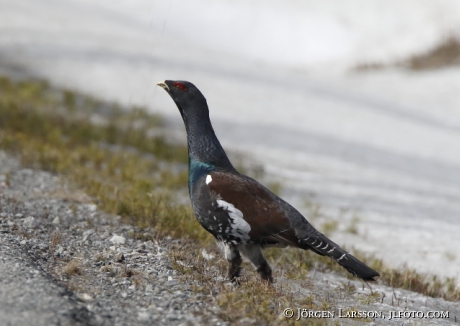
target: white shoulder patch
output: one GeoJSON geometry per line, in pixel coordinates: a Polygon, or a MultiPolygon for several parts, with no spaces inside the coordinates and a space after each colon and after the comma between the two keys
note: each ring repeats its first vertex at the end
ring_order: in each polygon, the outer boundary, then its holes
{"type": "Polygon", "coordinates": [[[231,220],[231,228],[230,233],[235,236],[246,240],[250,239],[249,233],[251,229],[250,225],[245,221],[243,217],[243,213],[232,204],[222,200],[217,199],[217,206],[227,211],[229,216],[231,220]]]}
{"type": "Polygon", "coordinates": [[[208,184],[212,182],[212,178],[211,175],[207,175],[206,180],[206,182],[205,180],[206,184],[208,184]]]}

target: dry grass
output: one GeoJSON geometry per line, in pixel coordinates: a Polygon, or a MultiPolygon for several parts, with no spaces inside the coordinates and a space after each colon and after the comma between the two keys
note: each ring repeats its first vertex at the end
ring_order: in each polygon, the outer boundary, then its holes
{"type": "Polygon", "coordinates": [[[100,271],[108,273],[115,274],[115,270],[113,266],[114,265],[103,265],[100,269],[100,271]]]}
{"type": "MultiPolygon", "coordinates": [[[[52,89],[44,82],[30,81],[14,82],[6,78],[0,78],[0,147],[20,155],[23,164],[62,174],[77,184],[101,208],[108,212],[122,216],[125,222],[133,224],[132,237],[144,237],[143,229],[153,230],[157,241],[166,236],[183,239],[171,253],[175,268],[182,273],[184,280],[199,291],[211,294],[221,309],[221,319],[244,324],[278,324],[282,307],[299,306],[315,309],[334,307],[335,302],[328,297],[309,297],[295,296],[289,287],[273,287],[261,281],[251,266],[247,266],[239,288],[222,281],[226,266],[211,237],[197,222],[188,203],[184,204],[186,198],[187,170],[187,151],[185,146],[169,143],[166,136],[161,135],[161,119],[138,108],[131,111],[122,111],[117,105],[104,103],[72,92],[52,89]],[[202,247],[219,258],[209,261],[205,260],[201,254],[202,247]]],[[[449,300],[460,300],[460,290],[456,288],[454,279],[440,279],[434,276],[422,275],[407,268],[396,270],[386,267],[381,260],[352,251],[357,257],[381,273],[383,282],[396,288],[402,288],[449,300]]],[[[298,280],[308,287],[305,277],[311,270],[346,272],[333,261],[306,251],[291,249],[268,249],[265,255],[283,278],[298,280]]],[[[144,280],[143,276],[130,273],[129,269],[116,271],[111,266],[103,266],[106,271],[135,279],[136,285],[141,285],[144,280]]],[[[81,262],[73,260],[64,267],[64,273],[69,276],[81,273],[81,262]]],[[[313,220],[321,215],[321,207],[313,202],[307,204],[307,215],[313,220]]],[[[56,232],[50,239],[50,248],[59,245],[59,236],[56,232]]],[[[351,286],[339,290],[342,295],[351,295],[355,289],[351,286]]],[[[324,224],[326,232],[333,232],[337,227],[337,223],[324,224]]],[[[310,324],[325,325],[324,320],[309,320],[310,324]]],[[[357,221],[351,224],[351,230],[357,230],[357,221]]],[[[252,174],[263,173],[259,168],[254,168],[252,174]]],[[[375,299],[362,297],[363,302],[375,299]]],[[[101,253],[100,260],[106,259],[101,253]]]]}
{"type": "Polygon", "coordinates": [[[134,275],[138,275],[138,272],[132,269],[127,267],[126,265],[122,265],[120,269],[118,271],[118,275],[116,276],[123,278],[130,278],[136,276],[134,275]]]}
{"type": "Polygon", "coordinates": [[[82,265],[79,259],[75,258],[74,258],[63,267],[62,273],[68,277],[70,278],[71,277],[75,275],[81,275],[82,273],[82,265]]]}
{"type": "Polygon", "coordinates": [[[55,251],[58,245],[61,243],[62,239],[62,234],[58,229],[54,231],[53,232],[50,236],[50,243],[49,248],[52,255],[55,251]]]}
{"type": "Polygon", "coordinates": [[[428,70],[437,69],[450,66],[456,66],[460,65],[460,41],[457,37],[449,36],[433,48],[425,53],[413,56],[407,60],[400,63],[401,66],[414,70],[428,70]]]}
{"type": "MultiPolygon", "coordinates": [[[[220,252],[209,246],[208,251],[213,253],[217,258],[209,260],[203,258],[200,247],[194,245],[192,241],[182,241],[170,252],[174,268],[181,273],[184,282],[190,284],[195,291],[211,295],[221,309],[218,314],[221,319],[228,321],[232,324],[249,325],[277,325],[281,323],[290,325],[299,324],[293,319],[286,319],[282,314],[285,307],[303,307],[311,309],[330,309],[332,304],[325,298],[313,298],[309,301],[302,297],[295,294],[289,286],[274,286],[262,280],[249,263],[243,263],[243,274],[238,285],[228,282],[221,277],[226,274],[227,262],[220,258],[220,252]]],[[[308,319],[308,325],[327,325],[327,321],[320,319],[308,319]]]]}
{"type": "Polygon", "coordinates": [[[373,63],[366,63],[357,65],[353,70],[358,71],[378,70],[394,66],[408,69],[416,71],[431,70],[443,68],[451,66],[460,66],[460,42],[459,38],[452,35],[446,37],[438,44],[431,49],[424,53],[414,55],[406,59],[393,63],[387,64],[375,62],[373,63]]]}

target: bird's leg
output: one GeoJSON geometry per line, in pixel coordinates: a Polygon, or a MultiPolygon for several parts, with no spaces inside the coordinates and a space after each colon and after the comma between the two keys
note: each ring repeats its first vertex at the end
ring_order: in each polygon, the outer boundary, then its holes
{"type": "Polygon", "coordinates": [[[238,247],[243,255],[251,261],[256,268],[257,272],[258,272],[262,279],[268,281],[269,283],[273,283],[272,271],[271,268],[262,254],[261,247],[257,245],[246,245],[238,247]]]}
{"type": "Polygon", "coordinates": [[[241,256],[238,251],[237,253],[239,253],[229,261],[230,264],[228,270],[228,279],[233,282],[237,282],[236,278],[238,278],[240,276],[242,260],[241,256]]]}
{"type": "Polygon", "coordinates": [[[270,283],[273,283],[272,271],[271,268],[265,259],[264,259],[263,263],[257,268],[257,272],[259,273],[262,278],[270,283]]]}
{"type": "Polygon", "coordinates": [[[237,279],[240,275],[241,270],[242,258],[237,248],[233,246],[225,245],[224,250],[225,254],[225,258],[229,261],[229,266],[227,276],[230,281],[235,282],[237,283],[237,279]]]}

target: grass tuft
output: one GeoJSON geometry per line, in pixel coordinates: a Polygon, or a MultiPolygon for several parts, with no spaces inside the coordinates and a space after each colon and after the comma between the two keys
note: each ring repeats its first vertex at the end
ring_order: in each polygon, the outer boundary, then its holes
{"type": "Polygon", "coordinates": [[[406,59],[393,63],[389,63],[387,64],[380,62],[358,64],[353,70],[358,71],[381,70],[393,66],[400,67],[416,71],[432,70],[455,66],[460,66],[460,39],[454,35],[449,35],[443,38],[437,45],[423,53],[413,55],[406,59]]]}
{"type": "Polygon", "coordinates": [[[74,258],[64,266],[63,270],[63,274],[70,278],[72,276],[77,275],[81,275],[82,271],[81,263],[79,259],[74,258]]]}
{"type": "Polygon", "coordinates": [[[456,66],[460,65],[460,40],[452,35],[447,37],[443,40],[437,45],[425,53],[413,56],[401,64],[401,65],[413,70],[428,70],[437,69],[450,66],[456,66]]]}

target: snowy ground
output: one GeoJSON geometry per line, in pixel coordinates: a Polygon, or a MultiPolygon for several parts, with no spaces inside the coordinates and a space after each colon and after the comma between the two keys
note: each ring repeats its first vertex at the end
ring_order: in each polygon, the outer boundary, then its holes
{"type": "Polygon", "coordinates": [[[52,82],[126,104],[144,105],[167,116],[175,130],[182,130],[180,118],[172,101],[155,83],[164,79],[186,79],[195,83],[207,97],[216,131],[225,147],[250,154],[285,185],[287,198],[301,208],[306,199],[321,203],[323,210],[332,216],[342,216],[345,226],[355,213],[360,217],[358,235],[341,232],[333,236],[333,241],[373,253],[395,267],[404,263],[421,271],[459,277],[460,216],[460,68],[454,68],[420,73],[392,70],[350,74],[351,67],[364,62],[391,62],[426,50],[460,27],[460,1],[361,1],[223,1],[202,0],[193,2],[138,0],[134,1],[46,0],[0,0],[0,70],[48,78],[52,82]],[[338,215],[346,208],[352,213],[338,215]]]}

